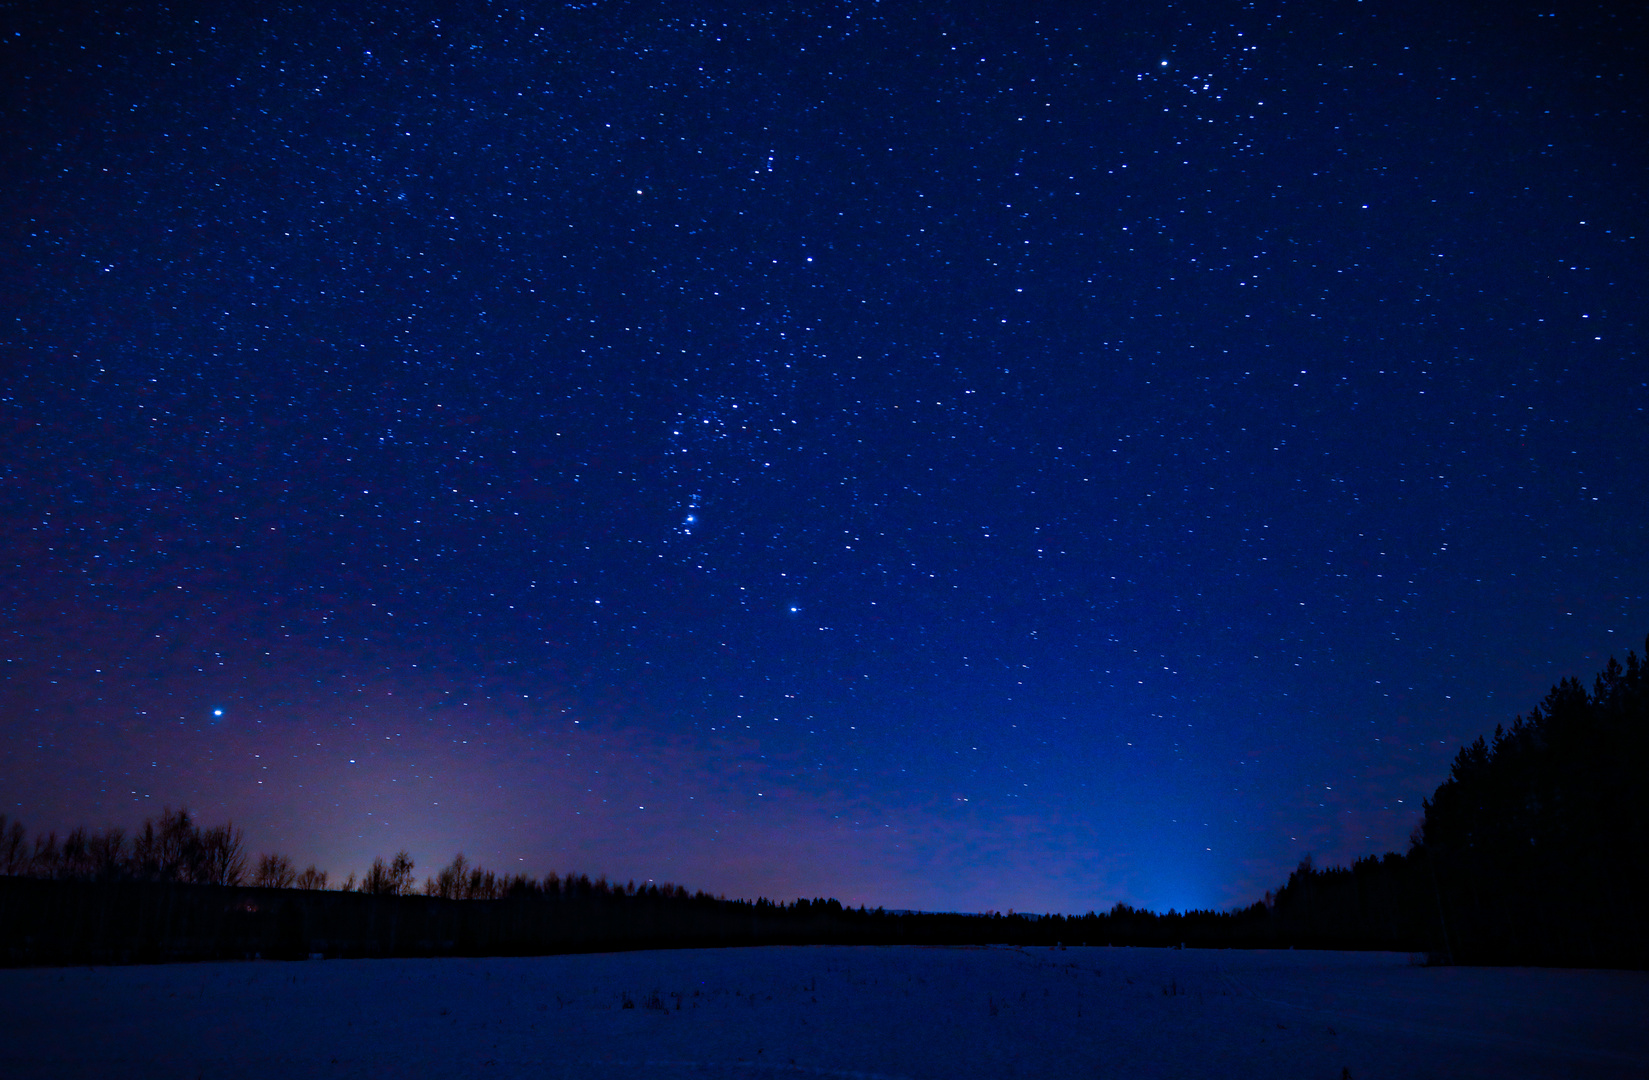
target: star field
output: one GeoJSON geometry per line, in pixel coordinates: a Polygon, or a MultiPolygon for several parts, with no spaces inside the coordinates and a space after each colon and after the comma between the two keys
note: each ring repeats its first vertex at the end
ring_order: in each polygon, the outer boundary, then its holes
{"type": "Polygon", "coordinates": [[[450,12],[367,4],[344,12],[14,11],[4,17],[4,283],[0,290],[1,798],[34,829],[134,823],[170,804],[244,825],[250,845],[344,873],[406,846],[425,872],[460,850],[491,867],[673,880],[727,895],[812,896],[930,910],[1222,907],[1253,900],[1310,851],[1320,864],[1401,847],[1459,745],[1529,709],[1559,676],[1590,673],[1649,629],[1649,537],[1638,482],[1649,453],[1645,340],[1643,14],[1614,8],[1208,5],[1011,8],[818,4],[771,16],[696,5],[590,4],[450,12]]]}

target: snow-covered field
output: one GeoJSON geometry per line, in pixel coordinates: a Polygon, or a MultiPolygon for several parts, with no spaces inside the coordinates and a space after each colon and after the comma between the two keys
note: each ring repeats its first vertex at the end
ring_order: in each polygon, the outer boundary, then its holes
{"type": "Polygon", "coordinates": [[[648,1077],[1218,1077],[1222,1078],[1643,1077],[1649,1074],[1649,972],[1416,967],[1394,954],[1117,949],[807,947],[648,952],[531,958],[217,963],[173,966],[0,971],[0,1077],[326,1077],[648,1077]]]}

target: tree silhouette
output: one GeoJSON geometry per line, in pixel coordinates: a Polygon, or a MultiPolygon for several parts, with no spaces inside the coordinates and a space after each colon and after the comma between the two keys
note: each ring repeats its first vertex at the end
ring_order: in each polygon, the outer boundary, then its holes
{"type": "Polygon", "coordinates": [[[1447,961],[1632,965],[1649,963],[1649,935],[1642,902],[1649,883],[1649,709],[1649,665],[1630,652],[1624,666],[1611,657],[1588,693],[1577,678],[1563,678],[1530,713],[1459,750],[1443,783],[1422,803],[1424,815],[1406,854],[1359,860],[1350,871],[1301,866],[1277,894],[1276,921],[1284,934],[1325,942],[1426,941],[1434,956],[1447,961]]]}
{"type": "Polygon", "coordinates": [[[93,835],[89,843],[91,874],[94,880],[105,881],[118,880],[128,874],[125,834],[122,829],[112,827],[93,835]]]}
{"type": "Polygon", "coordinates": [[[0,815],[0,873],[10,876],[23,874],[27,870],[29,859],[26,830],[21,822],[13,820],[8,827],[4,815],[0,815]]]}
{"type": "Polygon", "coordinates": [[[239,885],[245,879],[246,860],[243,832],[231,823],[213,827],[197,835],[195,854],[190,880],[196,884],[239,885]]]}
{"type": "Polygon", "coordinates": [[[53,831],[43,836],[37,835],[34,850],[29,861],[29,875],[36,877],[49,879],[57,876],[60,854],[56,833],[53,831]]]}
{"type": "Polygon", "coordinates": [[[290,888],[298,877],[289,858],[280,854],[266,854],[260,856],[252,882],[254,886],[274,888],[290,888]]]}
{"type": "Polygon", "coordinates": [[[396,854],[391,862],[386,864],[382,857],[377,857],[360,885],[360,891],[374,895],[387,896],[407,895],[411,893],[413,861],[407,851],[403,850],[396,854]]]}
{"type": "Polygon", "coordinates": [[[446,899],[463,899],[469,865],[463,853],[459,851],[448,865],[440,869],[436,874],[426,881],[425,894],[446,899]]]}
{"type": "Polygon", "coordinates": [[[293,887],[304,890],[326,890],[328,876],[326,872],[319,870],[312,864],[298,875],[293,883],[293,887]]]}

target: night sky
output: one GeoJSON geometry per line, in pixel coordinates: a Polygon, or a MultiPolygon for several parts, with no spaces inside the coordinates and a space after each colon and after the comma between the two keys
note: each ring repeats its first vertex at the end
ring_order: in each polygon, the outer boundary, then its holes
{"type": "Polygon", "coordinates": [[[496,870],[667,880],[716,893],[945,911],[1224,907],[1256,900],[1309,852],[1322,865],[1403,847],[1458,747],[1534,706],[1554,682],[1644,647],[1649,591],[1645,15],[1634,5],[1277,3],[817,4],[772,17],[702,4],[344,5],[336,15],[276,5],[130,10],[11,4],[0,17],[0,630],[0,809],[36,830],[135,824],[168,805],[244,826],[248,846],[343,874],[405,847],[425,875],[459,851],[496,870]]]}

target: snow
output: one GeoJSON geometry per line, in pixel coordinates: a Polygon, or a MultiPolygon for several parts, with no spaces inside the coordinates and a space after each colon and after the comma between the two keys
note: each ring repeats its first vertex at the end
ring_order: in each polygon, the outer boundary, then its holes
{"type": "Polygon", "coordinates": [[[796,947],[645,952],[521,958],[261,962],[0,971],[0,1076],[8,1077],[569,1077],[859,1077],[872,1078],[1051,1077],[1640,1077],[1649,1071],[1649,972],[1419,967],[1395,954],[1218,950],[796,947]]]}

